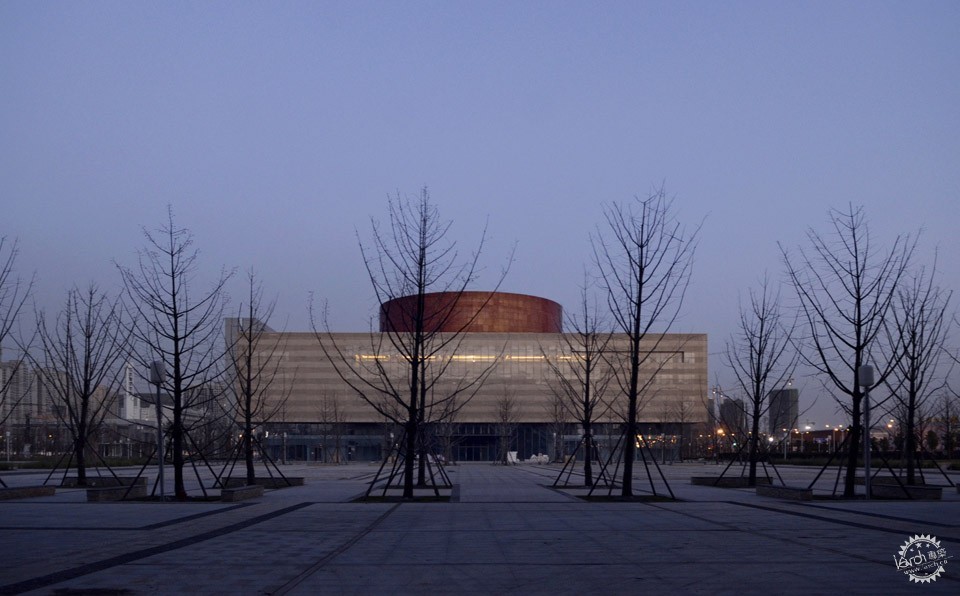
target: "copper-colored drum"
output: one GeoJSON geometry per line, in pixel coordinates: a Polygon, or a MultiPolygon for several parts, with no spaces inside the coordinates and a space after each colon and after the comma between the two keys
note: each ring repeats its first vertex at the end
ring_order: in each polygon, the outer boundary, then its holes
{"type": "MultiPolygon", "coordinates": [[[[424,329],[429,332],[543,333],[562,333],[562,308],[560,304],[544,298],[521,294],[494,292],[471,291],[459,293],[451,292],[428,293],[423,296],[424,329]]],[[[416,328],[417,296],[404,296],[382,304],[380,315],[380,331],[409,332],[416,328]]]]}

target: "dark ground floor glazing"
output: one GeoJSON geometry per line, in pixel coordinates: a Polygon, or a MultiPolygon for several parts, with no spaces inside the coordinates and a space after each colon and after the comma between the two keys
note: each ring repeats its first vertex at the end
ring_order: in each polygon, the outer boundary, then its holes
{"type": "MultiPolygon", "coordinates": [[[[434,455],[450,462],[492,462],[505,459],[507,452],[515,452],[516,460],[523,461],[538,457],[556,461],[572,456],[583,457],[583,439],[578,426],[568,425],[561,429],[549,424],[518,424],[506,429],[497,423],[465,423],[454,425],[442,425],[429,430],[428,448],[434,455]]],[[[402,439],[399,428],[380,424],[343,424],[338,428],[317,424],[268,425],[261,440],[268,457],[277,461],[298,461],[332,463],[355,461],[381,461],[402,439]]],[[[695,456],[695,442],[690,438],[693,431],[678,424],[641,424],[640,430],[651,453],[659,459],[669,461],[695,456]]],[[[622,438],[621,424],[598,424],[592,433],[601,459],[619,450],[622,438]]]]}

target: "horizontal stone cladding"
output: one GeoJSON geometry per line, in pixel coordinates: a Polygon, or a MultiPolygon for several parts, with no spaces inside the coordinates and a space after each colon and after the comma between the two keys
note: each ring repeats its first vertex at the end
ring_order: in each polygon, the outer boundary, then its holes
{"type": "MultiPolygon", "coordinates": [[[[465,292],[443,292],[424,294],[424,329],[429,332],[508,333],[562,333],[562,308],[560,304],[548,299],[529,295],[500,292],[469,291],[465,292]]],[[[395,298],[383,304],[380,313],[380,331],[385,332],[408,332],[416,329],[417,295],[395,298]]]]}
{"type": "MultiPolygon", "coordinates": [[[[328,423],[335,419],[347,423],[377,423],[385,421],[370,402],[387,403],[379,388],[385,388],[384,378],[401,395],[408,391],[408,365],[383,333],[320,333],[274,332],[260,338],[263,346],[276,347],[277,377],[267,390],[265,411],[276,412],[273,422],[328,423]],[[359,397],[358,389],[370,400],[359,397]]],[[[455,403],[457,423],[497,423],[504,403],[510,402],[511,416],[516,423],[548,423],[554,403],[563,389],[557,370],[573,380],[577,357],[569,351],[569,342],[560,334],[471,333],[463,336],[427,363],[428,377],[443,366],[443,375],[431,389],[431,400],[461,392],[455,403]],[[485,382],[470,385],[480,376],[485,382]]],[[[707,362],[707,336],[702,334],[669,334],[662,336],[647,336],[640,346],[646,357],[640,372],[645,389],[640,399],[640,421],[655,423],[667,421],[706,422],[707,362]]],[[[626,374],[623,364],[630,338],[617,334],[611,339],[607,361],[595,374],[626,374]]],[[[626,378],[610,380],[604,400],[610,406],[601,417],[603,422],[619,422],[625,409],[621,387],[626,378]]],[[[443,333],[435,339],[440,344],[450,337],[443,333]]]]}

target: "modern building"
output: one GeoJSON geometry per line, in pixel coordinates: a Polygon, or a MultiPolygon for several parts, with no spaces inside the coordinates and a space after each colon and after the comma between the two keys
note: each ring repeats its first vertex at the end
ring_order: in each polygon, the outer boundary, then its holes
{"type": "Polygon", "coordinates": [[[720,423],[725,432],[732,436],[743,436],[750,432],[746,408],[744,400],[731,398],[726,398],[720,404],[720,423]]]}
{"type": "MultiPolygon", "coordinates": [[[[277,374],[268,391],[267,410],[273,414],[262,426],[263,436],[275,456],[312,461],[374,460],[382,458],[399,437],[400,429],[387,415],[403,407],[390,396],[409,393],[407,345],[419,311],[430,338],[422,374],[431,380],[426,396],[428,417],[438,453],[458,461],[493,461],[505,436],[521,460],[540,454],[556,457],[575,448],[581,433],[571,416],[557,406],[563,385],[556,373],[581,356],[572,351],[562,331],[562,308],[553,301],[533,296],[497,292],[427,293],[421,310],[415,308],[417,297],[405,297],[383,304],[379,333],[277,332],[266,328],[259,345],[280,347],[277,374]]],[[[649,355],[642,370],[647,387],[640,399],[641,432],[652,436],[681,435],[685,427],[706,422],[707,342],[706,334],[667,334],[649,336],[642,347],[649,355]]],[[[601,440],[616,441],[622,425],[624,408],[616,379],[611,381],[605,397],[611,407],[599,414],[601,440]]],[[[629,338],[614,334],[599,374],[622,373],[629,338]]],[[[236,338],[238,319],[225,320],[225,336],[236,338]]]]}
{"type": "Polygon", "coordinates": [[[41,453],[50,449],[59,439],[57,406],[50,388],[44,380],[46,375],[32,367],[27,360],[13,360],[0,363],[0,439],[3,443],[2,452],[16,456],[29,456],[34,453],[41,453]]]}
{"type": "Polygon", "coordinates": [[[770,435],[777,437],[783,437],[785,433],[789,432],[797,426],[799,415],[799,393],[798,389],[790,387],[789,382],[786,388],[769,391],[768,397],[768,426],[770,435]]]}

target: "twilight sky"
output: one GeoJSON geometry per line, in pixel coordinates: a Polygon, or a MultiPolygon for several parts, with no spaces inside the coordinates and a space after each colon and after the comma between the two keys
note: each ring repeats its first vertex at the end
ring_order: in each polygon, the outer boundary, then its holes
{"type": "MultiPolygon", "coordinates": [[[[590,254],[588,235],[602,219],[603,204],[628,200],[664,183],[685,223],[704,223],[684,313],[674,331],[709,333],[711,382],[731,383],[720,355],[737,321],[737,301],[767,271],[779,281],[783,268],[776,242],[795,249],[810,227],[826,232],[827,211],[852,204],[865,206],[877,244],[922,229],[920,261],[940,250],[940,282],[960,289],[960,166],[960,2],[291,2],[0,2],[0,235],[20,239],[20,272],[37,274],[37,307],[56,310],[70,285],[94,282],[113,292],[121,283],[113,262],[132,266],[143,243],[141,227],[157,228],[171,204],[179,224],[193,230],[203,266],[197,282],[206,285],[220,267],[254,268],[278,303],[274,326],[306,331],[308,294],[327,298],[337,330],[366,330],[374,304],[356,244],[369,236],[369,217],[384,218],[389,194],[414,195],[426,185],[465,253],[473,249],[485,221],[489,227],[485,281],[491,284],[515,241],[518,251],[503,290],[545,296],[573,308],[590,254]]],[[[825,395],[804,417],[819,424],[842,421],[825,395]]],[[[818,382],[799,378],[804,408],[821,392],[818,382]]],[[[237,306],[243,286],[240,275],[231,287],[237,306]]]]}

